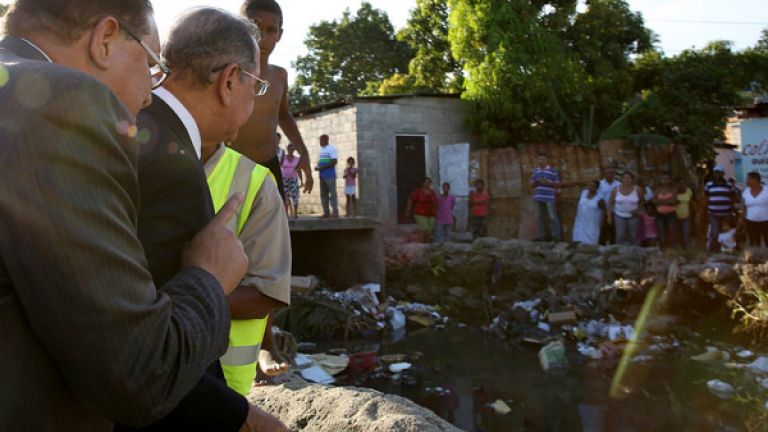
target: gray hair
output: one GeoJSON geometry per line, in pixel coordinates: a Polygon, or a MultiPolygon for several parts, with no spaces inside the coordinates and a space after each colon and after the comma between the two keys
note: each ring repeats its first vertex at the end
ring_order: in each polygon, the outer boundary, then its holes
{"type": "Polygon", "coordinates": [[[219,8],[205,7],[186,12],[175,24],[161,53],[175,76],[189,76],[200,85],[206,86],[211,84],[210,74],[234,62],[244,69],[253,69],[258,61],[257,55],[258,41],[260,34],[257,26],[246,19],[239,17],[219,8]]]}

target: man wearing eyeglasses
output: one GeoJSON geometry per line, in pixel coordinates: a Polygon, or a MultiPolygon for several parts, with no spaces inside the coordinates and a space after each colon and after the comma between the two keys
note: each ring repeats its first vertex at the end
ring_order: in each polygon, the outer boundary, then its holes
{"type": "MultiPolygon", "coordinates": [[[[232,141],[253,110],[255,96],[266,91],[266,84],[258,75],[258,29],[250,22],[220,9],[208,7],[193,9],[179,18],[170,32],[154,75],[155,84],[163,84],[153,91],[153,104],[139,113],[137,123],[141,148],[138,173],[141,207],[138,217],[139,237],[146,252],[150,270],[156,283],[161,283],[177,271],[180,264],[177,257],[184,244],[214,215],[214,209],[202,162],[214,153],[216,143],[232,141]]],[[[228,431],[287,431],[277,419],[249,404],[244,397],[227,386],[220,363],[216,361],[196,386],[167,417],[141,430],[228,431]]]]}
{"type": "Polygon", "coordinates": [[[0,43],[0,246],[0,431],[46,431],[50,430],[111,431],[115,420],[130,425],[150,424],[170,411],[196,384],[208,366],[226,350],[229,321],[226,295],[241,281],[247,261],[240,244],[226,225],[240,203],[236,200],[192,238],[177,269],[160,284],[153,283],[137,232],[139,197],[136,162],[139,150],[134,119],[140,108],[150,103],[150,68],[157,60],[147,53],[160,47],[150,2],[144,0],[17,0],[5,17],[6,36],[0,43]]]}

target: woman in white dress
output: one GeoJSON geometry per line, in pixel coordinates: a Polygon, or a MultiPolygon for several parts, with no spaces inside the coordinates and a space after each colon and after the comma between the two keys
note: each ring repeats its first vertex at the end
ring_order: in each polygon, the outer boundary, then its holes
{"type": "Polygon", "coordinates": [[[583,190],[578,204],[578,208],[573,230],[573,241],[596,245],[599,243],[601,224],[605,207],[605,203],[602,196],[598,193],[599,181],[591,181],[588,185],[587,189],[583,190]]]}

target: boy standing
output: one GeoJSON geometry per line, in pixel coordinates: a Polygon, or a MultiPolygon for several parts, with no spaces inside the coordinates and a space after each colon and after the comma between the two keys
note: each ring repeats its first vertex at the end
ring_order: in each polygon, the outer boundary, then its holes
{"type": "Polygon", "coordinates": [[[475,190],[470,192],[469,201],[473,240],[487,235],[487,218],[489,214],[489,195],[484,189],[485,185],[483,180],[479,179],[475,181],[475,190]]]}
{"type": "Polygon", "coordinates": [[[308,151],[292,115],[289,110],[287,92],[288,87],[287,72],[284,68],[269,64],[269,58],[283,34],[283,17],[281,7],[273,0],[245,0],[241,8],[241,14],[256,24],[261,31],[260,48],[260,63],[261,77],[270,83],[269,87],[265,95],[259,98],[248,121],[239,131],[239,136],[233,144],[232,148],[252,160],[260,163],[270,169],[278,184],[278,190],[284,190],[279,158],[277,157],[278,143],[277,126],[281,128],[290,143],[294,144],[300,157],[300,167],[304,174],[304,193],[310,193],[313,187],[313,182],[308,151]]]}

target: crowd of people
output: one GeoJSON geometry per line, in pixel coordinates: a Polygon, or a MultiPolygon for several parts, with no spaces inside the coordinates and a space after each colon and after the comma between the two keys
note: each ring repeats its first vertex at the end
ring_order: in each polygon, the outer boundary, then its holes
{"type": "MultiPolygon", "coordinates": [[[[418,241],[442,243],[451,240],[451,234],[456,228],[457,219],[455,214],[456,204],[456,198],[451,192],[451,185],[447,182],[443,183],[439,195],[432,187],[432,178],[425,177],[420,188],[413,191],[408,198],[405,211],[406,218],[412,218],[416,223],[419,236],[418,241]]],[[[478,179],[474,183],[474,187],[470,193],[468,198],[470,225],[473,239],[487,236],[487,219],[489,215],[490,196],[486,190],[484,180],[478,179]]]]}
{"type": "MultiPolygon", "coordinates": [[[[679,177],[674,179],[667,173],[656,174],[647,182],[628,171],[618,174],[615,168],[605,169],[603,179],[590,181],[580,193],[571,233],[572,241],[590,244],[618,244],[669,249],[691,250],[695,247],[711,252],[748,247],[768,247],[768,193],[758,172],[751,172],[746,177],[746,189],[740,190],[733,179],[726,180],[723,166],[714,166],[697,189],[691,181],[679,177]],[[695,229],[706,230],[703,242],[694,242],[695,229]],[[701,215],[705,226],[699,226],[693,222],[698,211],[701,215]]],[[[563,241],[563,225],[559,212],[562,189],[578,185],[564,183],[558,170],[550,165],[546,154],[539,153],[531,173],[530,182],[534,212],[536,217],[536,241],[563,241]]],[[[406,208],[406,216],[415,218],[421,241],[443,242],[449,240],[457,222],[454,213],[456,198],[450,193],[451,187],[447,182],[442,185],[440,194],[433,190],[431,178],[425,178],[421,186],[410,195],[406,208]]],[[[487,219],[489,215],[489,196],[482,180],[476,180],[469,195],[469,224],[473,238],[487,236],[487,219]]]]}
{"type": "MultiPolygon", "coordinates": [[[[592,181],[581,193],[572,233],[574,241],[592,244],[617,244],[647,246],[658,246],[663,249],[677,248],[687,250],[693,247],[694,213],[697,209],[706,213],[705,244],[700,247],[710,252],[735,249],[743,246],[758,247],[768,246],[768,196],[759,173],[753,171],[747,175],[747,188],[741,192],[734,183],[725,180],[723,166],[714,166],[709,177],[703,183],[700,194],[702,202],[698,205],[694,191],[687,180],[680,178],[673,180],[668,174],[662,173],[646,185],[637,181],[633,173],[624,171],[619,182],[616,178],[616,172],[613,168],[606,170],[604,179],[592,181]]],[[[544,224],[539,221],[540,233],[544,224]]]]}

